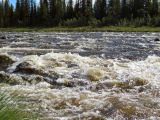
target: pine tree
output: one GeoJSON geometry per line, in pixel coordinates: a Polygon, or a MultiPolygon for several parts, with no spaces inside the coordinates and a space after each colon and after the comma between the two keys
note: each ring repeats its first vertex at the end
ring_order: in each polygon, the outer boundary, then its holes
{"type": "Polygon", "coordinates": [[[157,16],[158,14],[158,0],[153,0],[152,3],[151,12],[151,16],[157,16]]]}
{"type": "Polygon", "coordinates": [[[20,6],[20,2],[21,1],[17,0],[16,4],[15,17],[16,21],[16,25],[19,26],[20,16],[20,8],[21,10],[20,6]]]}
{"type": "Polygon", "coordinates": [[[102,19],[100,12],[101,8],[100,4],[100,0],[96,0],[94,6],[94,16],[98,19],[102,19]]]}
{"type": "Polygon", "coordinates": [[[10,10],[9,5],[9,1],[7,0],[5,0],[4,7],[4,27],[8,27],[9,25],[9,20],[10,22],[9,18],[10,20],[9,15],[10,10]]]}
{"type": "Polygon", "coordinates": [[[3,27],[3,17],[4,19],[3,14],[3,2],[0,2],[0,27],[3,27]]]}
{"type": "Polygon", "coordinates": [[[14,26],[15,22],[14,13],[14,8],[12,4],[11,5],[9,11],[9,26],[14,26]]]}
{"type": "Polygon", "coordinates": [[[143,18],[145,15],[145,8],[144,10],[145,4],[144,5],[145,1],[143,0],[134,0],[133,7],[133,17],[135,18],[139,17],[137,18],[143,18]]]}
{"type": "Polygon", "coordinates": [[[30,20],[29,24],[32,25],[33,25],[34,21],[33,23],[34,19],[34,5],[33,0],[31,0],[30,3],[30,20]]]}
{"type": "Polygon", "coordinates": [[[45,24],[45,26],[48,25],[49,12],[48,9],[49,8],[48,5],[48,1],[46,0],[40,0],[40,5],[38,9],[38,12],[39,24],[44,26],[45,24]]]}
{"type": "Polygon", "coordinates": [[[90,17],[92,17],[92,0],[87,0],[86,6],[87,6],[86,10],[87,8],[87,12],[86,16],[89,21],[90,17]]]}
{"type": "Polygon", "coordinates": [[[69,19],[73,18],[74,14],[73,7],[73,1],[71,0],[69,0],[67,7],[67,18],[69,19]]]}
{"type": "Polygon", "coordinates": [[[108,13],[113,16],[115,17],[119,17],[121,9],[120,6],[120,0],[110,0],[109,4],[109,8],[108,13]]]}
{"type": "Polygon", "coordinates": [[[122,0],[122,4],[121,13],[121,17],[124,18],[128,17],[128,10],[126,0],[122,0]]]}
{"type": "Polygon", "coordinates": [[[151,11],[152,7],[151,4],[151,0],[145,0],[144,3],[145,4],[144,7],[145,13],[145,17],[151,16],[151,11]]]}
{"type": "Polygon", "coordinates": [[[80,0],[76,0],[76,3],[74,9],[74,14],[76,18],[80,17],[81,16],[80,5],[80,0]]]}
{"type": "Polygon", "coordinates": [[[120,18],[121,7],[120,4],[120,0],[115,0],[115,13],[117,18],[120,18]]]}
{"type": "Polygon", "coordinates": [[[33,13],[33,25],[36,25],[37,23],[37,9],[36,2],[34,2],[33,13]]]}
{"type": "Polygon", "coordinates": [[[55,24],[55,20],[57,8],[57,1],[55,0],[49,0],[49,15],[50,19],[49,17],[50,24],[54,25],[55,24]]]}
{"type": "MultiPolygon", "coordinates": [[[[67,16],[66,7],[66,1],[64,0],[62,0],[62,15],[63,13],[62,17],[63,15],[63,20],[66,20],[67,16]]],[[[73,10],[73,12],[74,12],[74,11],[73,10]]]]}
{"type": "Polygon", "coordinates": [[[56,25],[60,23],[62,18],[63,18],[63,12],[62,14],[63,10],[62,11],[63,8],[63,4],[62,0],[57,0],[56,7],[56,11],[54,21],[55,26],[56,25]]]}
{"type": "Polygon", "coordinates": [[[25,5],[24,0],[21,0],[20,7],[20,15],[19,24],[20,26],[24,26],[25,22],[24,24],[25,14],[25,5]]]}
{"type": "Polygon", "coordinates": [[[23,19],[24,23],[25,26],[29,25],[29,18],[30,14],[29,16],[30,12],[29,8],[30,10],[29,5],[29,1],[28,0],[24,0],[24,21],[23,19]]]}

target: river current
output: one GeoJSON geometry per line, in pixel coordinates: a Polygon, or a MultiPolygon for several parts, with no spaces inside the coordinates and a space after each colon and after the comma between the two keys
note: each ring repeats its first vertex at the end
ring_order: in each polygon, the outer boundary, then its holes
{"type": "Polygon", "coordinates": [[[155,38],[160,38],[160,33],[138,33],[116,32],[47,32],[49,33],[41,32],[0,32],[0,88],[1,92],[5,91],[9,95],[14,94],[21,98],[16,104],[19,105],[26,105],[26,111],[39,112],[42,120],[145,120],[156,120],[160,119],[160,41],[154,41],[155,38]]]}

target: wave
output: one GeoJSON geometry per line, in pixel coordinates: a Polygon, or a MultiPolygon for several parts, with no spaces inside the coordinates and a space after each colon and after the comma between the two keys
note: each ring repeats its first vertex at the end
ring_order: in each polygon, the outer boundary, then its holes
{"type": "MultiPolygon", "coordinates": [[[[160,75],[160,57],[156,56],[149,56],[144,60],[134,61],[126,59],[111,59],[95,57],[83,57],[77,54],[65,53],[55,53],[51,52],[44,55],[29,55],[21,58],[17,58],[15,61],[11,62],[5,71],[0,72],[1,91],[8,91],[9,95],[13,90],[15,95],[16,93],[23,98],[22,96],[27,96],[24,101],[28,101],[33,104],[28,105],[28,109],[36,110],[40,112],[45,119],[58,119],[56,120],[65,119],[125,119],[129,118],[134,119],[149,119],[153,118],[158,119],[159,115],[159,103],[159,91],[160,81],[159,83],[160,75]]],[[[2,61],[6,56],[9,61],[13,60],[8,55],[4,55],[5,57],[0,57],[2,61]]],[[[21,102],[24,104],[29,104],[26,102],[21,102]]]]}

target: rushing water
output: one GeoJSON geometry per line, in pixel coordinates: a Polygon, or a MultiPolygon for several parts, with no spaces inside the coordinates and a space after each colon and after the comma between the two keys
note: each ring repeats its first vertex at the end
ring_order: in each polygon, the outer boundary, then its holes
{"type": "Polygon", "coordinates": [[[13,93],[17,95],[22,99],[17,104],[28,106],[25,110],[39,112],[43,120],[123,120],[137,120],[142,119],[155,120],[160,119],[160,56],[160,42],[153,40],[156,38],[160,38],[160,33],[116,33],[99,32],[95,33],[89,32],[58,33],[54,32],[49,33],[39,32],[35,32],[29,33],[25,32],[21,33],[11,32],[0,32],[0,39],[0,90],[5,91],[9,94],[13,93]]]}

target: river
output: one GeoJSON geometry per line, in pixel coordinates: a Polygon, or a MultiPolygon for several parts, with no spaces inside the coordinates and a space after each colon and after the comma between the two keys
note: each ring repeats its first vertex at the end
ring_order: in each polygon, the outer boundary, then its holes
{"type": "Polygon", "coordinates": [[[9,94],[13,93],[22,98],[17,104],[27,106],[26,111],[30,111],[39,112],[43,120],[137,120],[143,119],[154,120],[160,119],[160,41],[154,41],[155,38],[160,38],[160,33],[139,33],[117,32],[38,32],[0,32],[0,90],[5,91],[9,94]]]}

